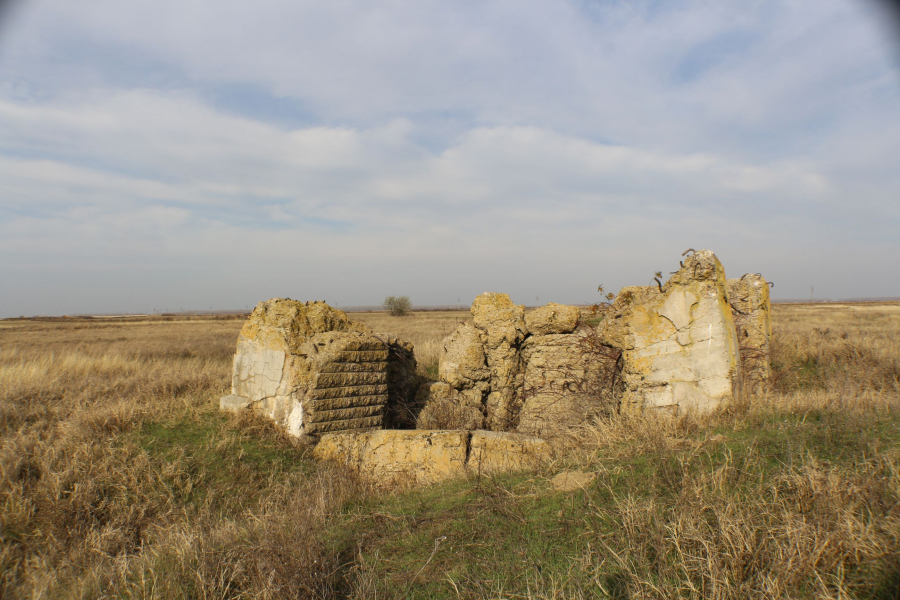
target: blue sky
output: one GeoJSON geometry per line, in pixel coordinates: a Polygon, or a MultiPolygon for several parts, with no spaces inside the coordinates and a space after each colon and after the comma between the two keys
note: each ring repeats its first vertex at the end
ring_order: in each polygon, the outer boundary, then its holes
{"type": "Polygon", "coordinates": [[[864,0],[608,2],[567,1],[353,2],[259,1],[22,0],[0,14],[0,316],[246,307],[273,296],[326,300],[339,306],[378,304],[387,295],[409,295],[416,304],[466,303],[483,291],[507,292],[518,303],[597,301],[596,286],[646,285],[656,270],[672,271],[687,247],[713,249],[731,276],[760,271],[776,283],[775,297],[819,297],[900,296],[900,50],[895,23],[879,4],[864,0]]]}

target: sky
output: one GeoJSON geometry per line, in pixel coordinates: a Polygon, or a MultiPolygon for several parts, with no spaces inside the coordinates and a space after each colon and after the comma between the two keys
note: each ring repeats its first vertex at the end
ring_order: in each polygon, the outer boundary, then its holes
{"type": "Polygon", "coordinates": [[[673,272],[686,248],[714,250],[731,278],[757,271],[775,283],[774,298],[830,298],[900,296],[900,18],[873,0],[612,1],[522,0],[395,1],[209,0],[19,0],[0,10],[0,317],[246,308],[271,297],[325,300],[335,306],[378,305],[388,295],[408,295],[416,305],[466,304],[485,291],[506,292],[519,304],[588,303],[600,300],[597,289],[650,284],[655,271],[673,272]]]}

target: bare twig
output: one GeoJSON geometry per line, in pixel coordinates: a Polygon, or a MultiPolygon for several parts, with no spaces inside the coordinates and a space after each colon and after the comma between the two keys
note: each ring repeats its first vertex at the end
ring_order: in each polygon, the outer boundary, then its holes
{"type": "Polygon", "coordinates": [[[434,547],[431,554],[427,560],[416,574],[409,583],[407,588],[407,592],[401,597],[401,600],[406,598],[414,583],[419,576],[429,564],[435,555],[438,550],[441,543],[447,539],[446,536],[441,536],[435,540],[434,547]]]}

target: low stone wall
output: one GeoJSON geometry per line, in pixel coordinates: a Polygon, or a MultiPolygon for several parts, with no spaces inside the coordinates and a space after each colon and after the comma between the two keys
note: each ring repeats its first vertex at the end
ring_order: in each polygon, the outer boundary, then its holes
{"type": "Polygon", "coordinates": [[[316,458],[341,464],[377,484],[390,485],[404,481],[427,483],[473,474],[530,469],[538,465],[549,453],[545,440],[513,433],[481,431],[467,431],[381,430],[355,434],[349,433],[323,435],[313,452],[316,458]]]}

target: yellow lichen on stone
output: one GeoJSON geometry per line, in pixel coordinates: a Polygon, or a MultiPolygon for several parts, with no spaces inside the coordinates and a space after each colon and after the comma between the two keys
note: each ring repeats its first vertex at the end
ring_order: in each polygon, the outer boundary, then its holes
{"type": "Polygon", "coordinates": [[[340,463],[377,483],[388,485],[404,479],[410,479],[418,483],[428,483],[464,475],[469,433],[464,431],[379,430],[357,434],[335,434],[322,436],[313,452],[316,459],[340,463]]]}
{"type": "Polygon", "coordinates": [[[305,339],[317,333],[336,331],[369,331],[364,324],[351,322],[344,312],[334,308],[323,302],[302,302],[290,299],[274,298],[258,304],[242,328],[241,336],[249,340],[257,341],[269,348],[284,346],[285,351],[296,353],[305,339]]]}

